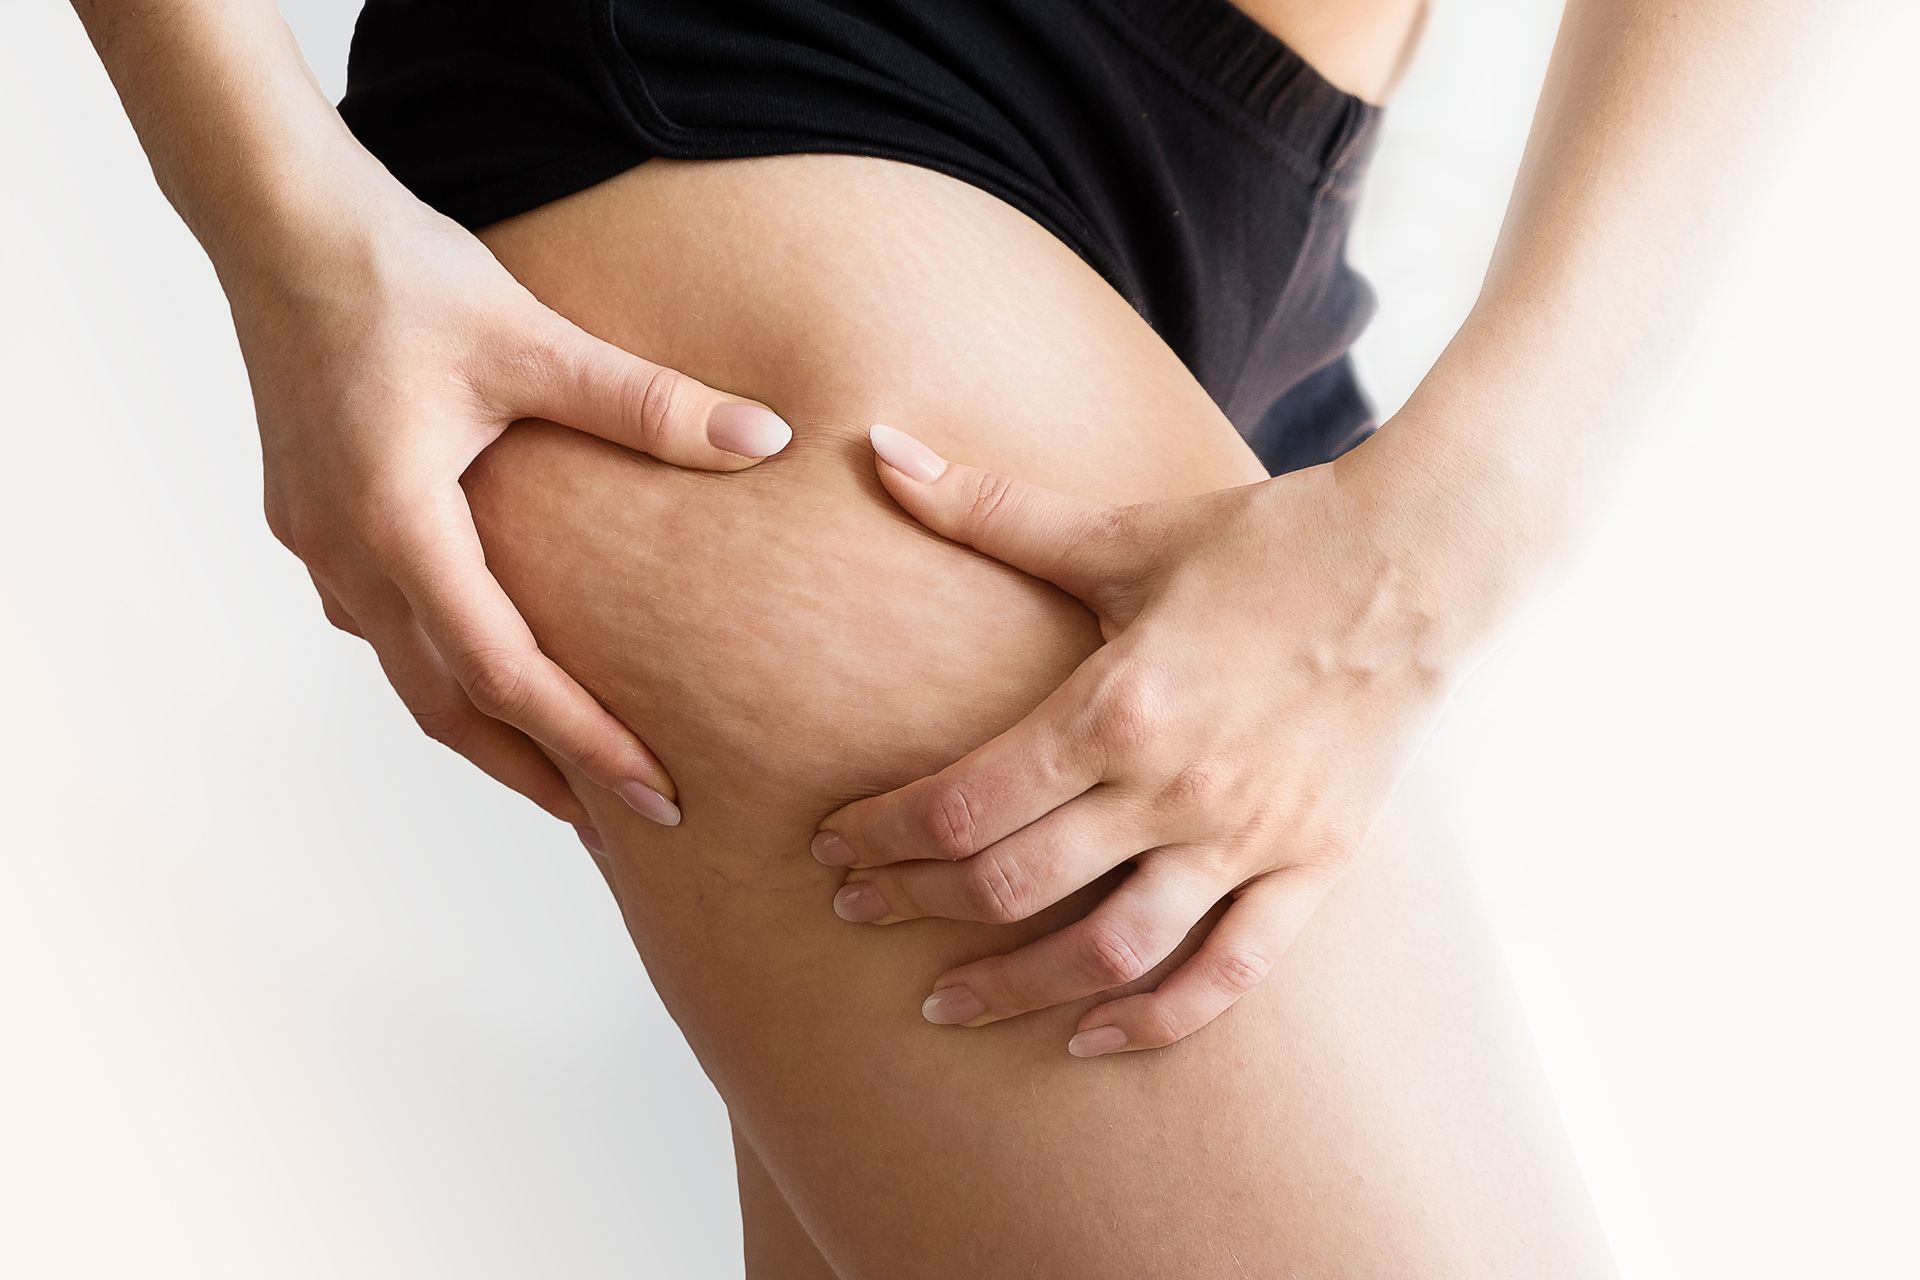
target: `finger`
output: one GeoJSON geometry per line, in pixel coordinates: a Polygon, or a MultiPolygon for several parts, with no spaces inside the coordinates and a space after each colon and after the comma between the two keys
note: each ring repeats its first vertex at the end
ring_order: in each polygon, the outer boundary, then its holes
{"type": "Polygon", "coordinates": [[[1098,650],[1022,721],[941,771],[883,795],[855,801],[825,818],[811,844],[814,857],[829,866],[875,866],[913,859],[965,859],[1045,816],[1098,783],[1104,763],[1087,726],[1086,709],[1104,677],[1109,650],[1098,650]]]}
{"type": "Polygon", "coordinates": [[[474,706],[481,714],[511,725],[581,771],[593,784],[614,792],[644,817],[668,827],[679,824],[681,814],[672,799],[672,784],[661,764],[632,732],[540,650],[523,618],[488,570],[463,492],[454,487],[441,510],[402,532],[390,558],[394,577],[423,630],[474,706]]]}
{"type": "Polygon", "coordinates": [[[741,470],[783,449],[793,436],[787,423],[767,407],[721,393],[682,373],[654,364],[561,320],[565,327],[549,357],[527,375],[515,398],[514,411],[543,417],[680,466],[721,471],[741,470]]]}
{"type": "Polygon", "coordinates": [[[906,511],[932,530],[1058,586],[1097,607],[1104,587],[1139,570],[1138,552],[1121,511],[988,471],[948,462],[919,440],[887,425],[877,424],[870,429],[870,441],[882,465],[878,469],[881,482],[906,511]]]}
{"type": "Polygon", "coordinates": [[[1012,952],[959,966],[939,976],[922,1008],[924,1018],[936,1024],[977,1026],[1087,997],[1140,979],[1172,953],[1220,898],[1220,890],[1171,855],[1177,850],[1157,849],[1084,919],[1012,952]]]}
{"type": "Polygon", "coordinates": [[[327,588],[310,569],[308,574],[320,598],[324,615],[332,627],[364,640],[364,635],[357,622],[335,595],[327,588]]]}
{"type": "Polygon", "coordinates": [[[888,923],[924,917],[1003,923],[1025,919],[1097,879],[1153,843],[1139,834],[1138,816],[1107,792],[1094,790],[962,861],[913,861],[855,871],[833,900],[836,914],[852,923],[888,923]]]}
{"type": "Polygon", "coordinates": [[[1322,868],[1301,866],[1275,872],[1253,882],[1240,893],[1197,950],[1154,990],[1098,1005],[1083,1016],[1067,1050],[1076,1057],[1092,1057],[1118,1051],[1165,1047],[1195,1032],[1225,1012],[1265,977],[1276,958],[1290,946],[1327,891],[1332,876],[1322,868]]]}
{"type": "Polygon", "coordinates": [[[370,640],[388,679],[422,730],[430,737],[463,756],[495,780],[530,799],[553,816],[587,833],[593,829],[589,815],[558,770],[531,740],[508,725],[480,714],[395,594],[394,607],[380,611],[370,640]]]}

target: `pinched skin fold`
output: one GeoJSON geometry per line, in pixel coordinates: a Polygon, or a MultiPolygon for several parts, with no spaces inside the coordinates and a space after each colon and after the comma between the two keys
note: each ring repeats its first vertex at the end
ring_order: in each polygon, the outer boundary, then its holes
{"type": "Polygon", "coordinates": [[[466,477],[489,562],[546,649],[657,750],[676,780],[685,822],[662,830],[603,794],[582,792],[610,847],[603,869],[653,979],[772,1182],[745,1176],[750,1275],[936,1280],[990,1277],[1515,1276],[1611,1274],[1444,824],[1415,774],[1377,827],[1368,848],[1267,982],[1217,1023],[1168,1050],[1081,1061],[1064,1051],[1083,1003],[976,1029],[931,1027],[918,1007],[943,968],[1017,945],[1084,913],[1100,885],[1016,926],[920,921],[880,928],[839,922],[829,904],[842,876],[807,854],[816,822],[840,805],[931,773],[1021,718],[1100,643],[1091,615],[1057,590],[931,535],[895,508],[874,479],[867,424],[894,422],[951,457],[1107,501],[1146,500],[1260,480],[1260,468],[1206,395],[1118,295],[1042,229],[977,190],[921,170],[869,159],[812,156],[693,164],[657,162],[485,233],[500,258],[542,299],[601,336],[779,411],[797,431],[787,451],[739,475],[681,471],[546,423],[512,429],[466,477]],[[788,1207],[828,1261],[803,1252],[788,1207]]]}
{"type": "Polygon", "coordinates": [[[949,762],[955,744],[977,742],[1008,726],[1049,691],[1100,638],[1089,614],[1058,590],[930,535],[893,507],[875,480],[864,428],[801,419],[790,449],[747,473],[724,477],[676,469],[550,424],[524,424],[487,455],[468,483],[492,567],[511,593],[539,598],[537,630],[543,646],[671,762],[689,824],[710,822],[729,813],[790,822],[804,806],[826,813],[837,803],[890,788],[949,762]]]}

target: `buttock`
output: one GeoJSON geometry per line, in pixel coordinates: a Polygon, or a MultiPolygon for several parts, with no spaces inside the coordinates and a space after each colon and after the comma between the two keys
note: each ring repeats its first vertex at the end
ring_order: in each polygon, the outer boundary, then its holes
{"type": "Polygon", "coordinates": [[[474,229],[545,204],[655,158],[712,159],[815,152],[875,156],[935,169],[985,190],[1034,219],[1095,269],[1160,334],[1273,473],[1326,461],[1364,438],[1374,419],[1346,354],[1374,309],[1371,291],[1345,260],[1352,207],[1378,130],[1379,110],[1329,83],[1292,50],[1226,0],[1021,0],[938,6],[876,0],[370,0],[357,25],[342,114],[363,142],[424,201],[474,229]]]}

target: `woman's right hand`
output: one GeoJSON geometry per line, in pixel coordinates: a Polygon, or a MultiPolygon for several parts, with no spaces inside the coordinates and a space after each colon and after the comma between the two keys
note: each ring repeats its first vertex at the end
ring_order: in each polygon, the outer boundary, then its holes
{"type": "Polygon", "coordinates": [[[75,9],[126,107],[161,188],[210,255],[230,302],[260,421],[268,526],[307,566],[331,621],[372,644],[389,679],[425,731],[578,829],[591,849],[600,843],[556,759],[666,826],[680,821],[670,777],[637,737],[541,652],[518,611],[490,574],[459,481],[471,462],[517,419],[543,417],[683,467],[741,470],[786,446],[792,431],[771,411],[647,362],[582,331],[533,298],[470,233],[416,200],[352,135],[315,80],[275,5],[258,0],[157,4],[144,0],[75,0],[75,9]]]}
{"type": "Polygon", "coordinates": [[[273,534],[306,564],[330,621],[371,644],[389,680],[424,731],[566,822],[598,853],[599,837],[553,759],[566,762],[655,822],[678,823],[672,780],[640,740],[542,652],[514,605],[489,573],[459,479],[471,462],[517,419],[542,417],[681,466],[723,471],[743,469],[786,446],[792,432],[773,412],[646,361],[584,332],[538,301],[468,232],[408,196],[382,172],[370,196],[334,207],[326,230],[278,237],[272,253],[219,264],[253,390],[263,448],[266,517],[273,534]]]}

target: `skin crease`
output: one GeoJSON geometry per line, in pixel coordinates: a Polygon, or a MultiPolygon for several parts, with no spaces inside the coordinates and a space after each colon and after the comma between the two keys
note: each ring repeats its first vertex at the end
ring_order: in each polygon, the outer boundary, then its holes
{"type": "Polygon", "coordinates": [[[582,787],[610,848],[602,866],[651,975],[767,1174],[743,1169],[753,1276],[822,1274],[765,1190],[776,1185],[835,1273],[844,1277],[1375,1275],[1609,1275],[1604,1248],[1516,1025],[1510,1000],[1439,815],[1415,779],[1273,980],[1191,1047],[1084,1062],[1064,1053],[1075,1005],[976,1031],[927,1026],[917,1011],[931,977],[956,961],[1007,948],[1087,910],[1088,894],[1018,927],[922,921],[879,932],[838,922],[826,906],[839,876],[807,856],[807,836],[825,813],[953,759],[1026,712],[1099,642],[1091,615],[1055,589],[931,535],[885,499],[863,428],[885,414],[948,452],[1111,502],[1198,492],[1259,479],[1261,469],[1184,369],[1106,285],[1038,226],[974,189],[919,169],[856,158],[800,157],[701,164],[658,163],[488,231],[487,242],[538,297],[594,332],[773,405],[796,427],[793,446],[748,474],[719,477],[672,469],[550,425],[516,428],[485,454],[465,481],[492,566],[553,656],[672,762],[687,821],[662,831],[582,787]]]}

